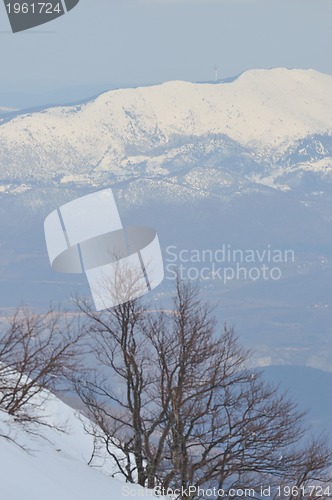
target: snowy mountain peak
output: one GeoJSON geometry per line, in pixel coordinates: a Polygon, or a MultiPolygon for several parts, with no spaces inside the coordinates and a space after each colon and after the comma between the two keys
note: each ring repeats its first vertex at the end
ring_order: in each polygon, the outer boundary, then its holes
{"type": "Polygon", "coordinates": [[[131,176],[137,165],[151,164],[151,157],[156,158],[149,170],[150,174],[156,171],[160,173],[165,162],[169,166],[179,154],[184,155],[184,148],[192,150],[199,141],[206,150],[213,150],[215,138],[225,138],[259,157],[264,154],[273,161],[274,155],[284,153],[295,142],[316,135],[332,135],[332,77],[308,70],[289,70],[281,68],[270,70],[249,70],[230,83],[210,84],[197,84],[178,81],[147,87],[109,91],[89,102],[81,105],[51,108],[38,112],[18,115],[0,126],[0,161],[3,180],[17,179],[26,180],[36,179],[43,180],[72,176],[99,175],[103,172],[110,172],[117,176],[131,176]]]}

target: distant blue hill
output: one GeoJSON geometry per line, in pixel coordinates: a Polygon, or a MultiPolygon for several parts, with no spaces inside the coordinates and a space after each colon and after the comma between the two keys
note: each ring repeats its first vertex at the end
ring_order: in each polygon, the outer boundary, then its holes
{"type": "Polygon", "coordinates": [[[300,366],[270,366],[264,369],[264,375],[267,380],[280,385],[280,390],[288,390],[288,395],[298,403],[301,410],[310,410],[306,420],[312,425],[312,429],[316,435],[325,432],[330,434],[332,440],[332,373],[317,369],[300,366]]]}

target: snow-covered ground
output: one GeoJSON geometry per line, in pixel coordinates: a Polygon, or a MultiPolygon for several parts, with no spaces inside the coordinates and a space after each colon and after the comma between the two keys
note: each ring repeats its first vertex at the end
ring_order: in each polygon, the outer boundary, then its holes
{"type": "Polygon", "coordinates": [[[1,498],[5,500],[118,500],[129,496],[136,497],[156,498],[151,490],[146,490],[136,485],[129,485],[118,479],[111,477],[116,470],[111,458],[105,455],[94,462],[94,467],[87,465],[93,449],[93,439],[84,430],[83,422],[89,422],[53,395],[45,391],[42,395],[42,401],[46,397],[47,401],[42,403],[42,411],[45,422],[52,427],[40,426],[32,429],[37,435],[25,432],[12,416],[0,411],[0,435],[7,435],[11,440],[0,436],[0,456],[1,498]]]}

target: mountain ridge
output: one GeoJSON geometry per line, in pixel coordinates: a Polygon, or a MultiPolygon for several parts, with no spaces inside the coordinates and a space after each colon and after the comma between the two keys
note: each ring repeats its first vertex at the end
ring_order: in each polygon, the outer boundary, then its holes
{"type": "Polygon", "coordinates": [[[0,174],[3,181],[67,181],[65,175],[72,176],[82,183],[90,183],[86,178],[97,180],[110,174],[118,179],[131,178],[135,169],[140,174],[141,165],[145,164],[152,175],[163,175],[163,165],[182,161],[181,156],[199,156],[202,146],[208,154],[214,150],[213,136],[217,143],[227,142],[234,148],[239,150],[239,154],[272,166],[283,157],[296,142],[318,135],[332,136],[332,77],[310,70],[269,69],[246,71],[231,83],[199,84],[177,81],[154,86],[129,89],[111,90],[86,103],[72,106],[59,106],[25,114],[21,113],[0,124],[0,174]]]}

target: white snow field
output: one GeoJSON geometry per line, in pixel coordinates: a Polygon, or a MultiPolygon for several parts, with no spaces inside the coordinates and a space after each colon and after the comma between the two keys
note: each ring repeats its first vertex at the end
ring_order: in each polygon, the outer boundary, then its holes
{"type": "Polygon", "coordinates": [[[84,432],[83,421],[88,422],[85,418],[78,416],[77,412],[54,396],[45,391],[41,396],[48,401],[43,401],[41,411],[45,422],[51,426],[65,428],[66,432],[53,428],[42,426],[32,429],[39,435],[34,435],[23,430],[14,419],[0,410],[0,456],[1,500],[119,500],[126,497],[135,498],[156,498],[152,490],[147,490],[135,485],[129,484],[110,476],[116,471],[110,456],[99,457],[94,467],[87,465],[93,449],[93,438],[84,432]],[[4,437],[8,436],[10,440],[4,437]]]}

